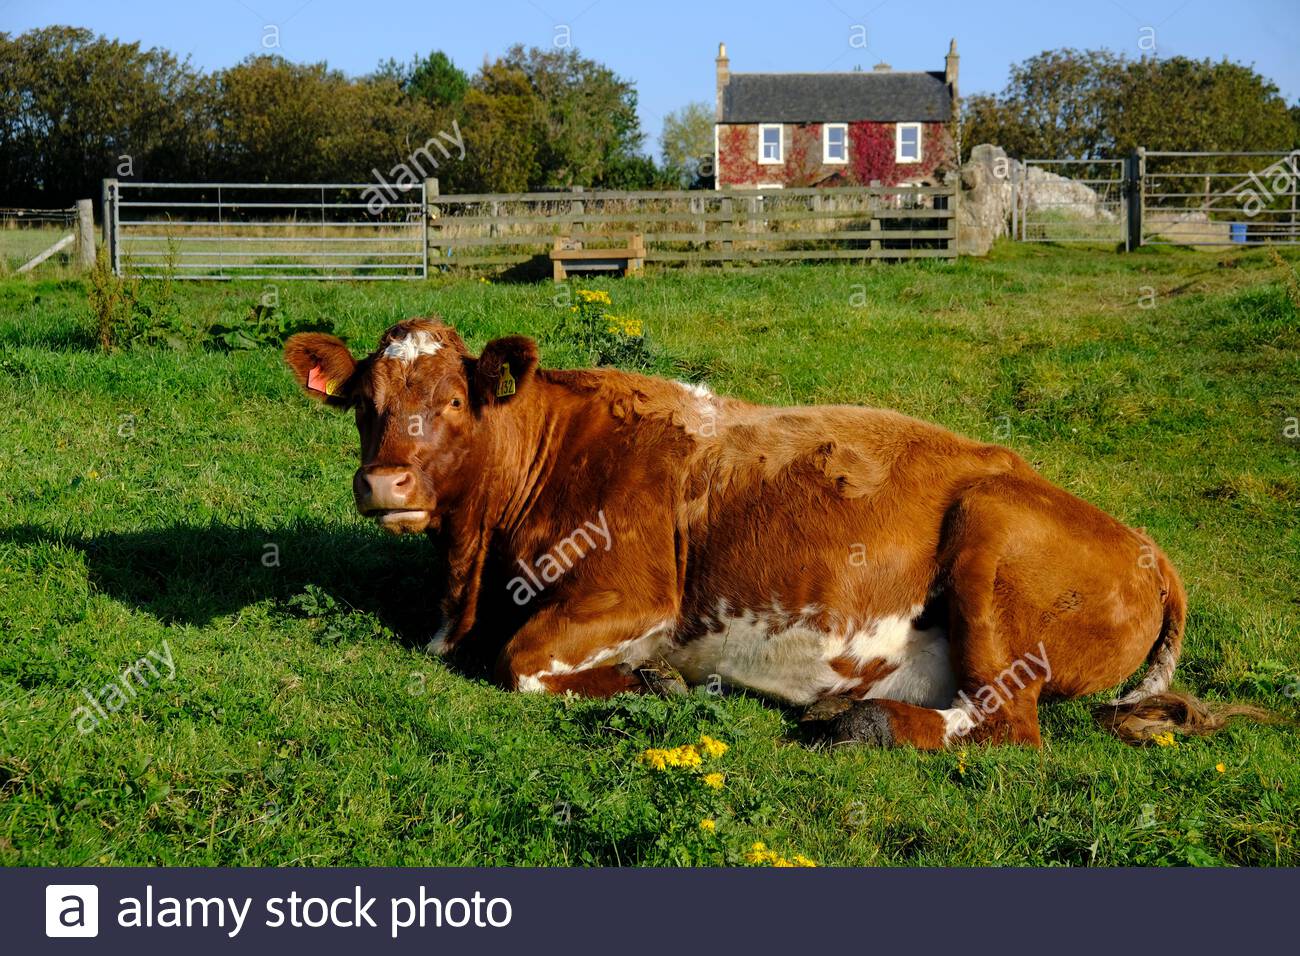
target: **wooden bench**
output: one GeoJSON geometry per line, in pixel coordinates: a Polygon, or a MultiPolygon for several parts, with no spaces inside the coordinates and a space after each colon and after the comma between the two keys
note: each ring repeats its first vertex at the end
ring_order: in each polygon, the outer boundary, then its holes
{"type": "Polygon", "coordinates": [[[606,271],[617,272],[627,275],[642,271],[645,259],[644,235],[635,233],[624,236],[595,236],[579,238],[568,236],[557,236],[549,254],[553,268],[553,279],[557,282],[564,281],[570,273],[606,271]],[[593,241],[625,240],[625,246],[587,248],[583,243],[593,241]]]}

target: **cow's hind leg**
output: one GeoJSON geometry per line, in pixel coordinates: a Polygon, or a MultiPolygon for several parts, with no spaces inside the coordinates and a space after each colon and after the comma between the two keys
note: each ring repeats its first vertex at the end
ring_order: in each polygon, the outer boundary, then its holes
{"type": "Polygon", "coordinates": [[[968,707],[960,696],[949,709],[933,709],[888,699],[870,699],[856,702],[829,722],[826,734],[834,745],[864,744],[884,747],[906,745],[921,749],[936,749],[982,742],[1023,744],[1036,747],[1041,745],[1037,714],[1037,693],[1027,688],[1013,699],[1003,704],[991,713],[985,713],[980,707],[968,707]]]}
{"type": "Polygon", "coordinates": [[[943,556],[944,584],[948,607],[948,637],[959,694],[947,709],[932,709],[890,699],[864,700],[830,720],[829,735],[836,744],[863,743],[885,746],[905,744],[924,749],[983,742],[1041,745],[1037,710],[1039,695],[1052,673],[1045,645],[1038,639],[1043,613],[1021,584],[1022,570],[1011,557],[1011,526],[1004,517],[976,500],[961,503],[950,518],[943,556]]]}

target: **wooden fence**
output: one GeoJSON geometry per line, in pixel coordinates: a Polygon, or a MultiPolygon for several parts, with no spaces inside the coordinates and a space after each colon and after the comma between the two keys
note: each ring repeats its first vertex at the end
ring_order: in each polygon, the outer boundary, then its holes
{"type": "Polygon", "coordinates": [[[669,263],[936,258],[955,259],[957,186],[893,186],[675,191],[585,191],[508,194],[438,195],[436,180],[426,181],[429,266],[512,266],[545,256],[557,235],[592,238],[640,232],[644,237],[647,261],[669,263]]]}

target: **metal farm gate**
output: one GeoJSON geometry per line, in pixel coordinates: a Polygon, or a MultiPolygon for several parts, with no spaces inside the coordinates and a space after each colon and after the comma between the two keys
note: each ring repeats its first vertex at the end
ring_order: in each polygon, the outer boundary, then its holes
{"type": "Polygon", "coordinates": [[[1125,199],[1125,161],[1116,159],[1068,160],[1029,159],[1012,169],[1012,235],[1021,241],[1048,242],[1123,243],[1127,233],[1127,211],[1125,199]]]}
{"type": "Polygon", "coordinates": [[[104,184],[105,233],[115,274],[143,278],[296,280],[387,280],[424,278],[427,274],[425,184],[392,185],[364,184],[154,183],[106,180],[104,184]]]}
{"type": "Polygon", "coordinates": [[[1012,236],[1019,240],[1049,242],[1122,242],[1128,250],[1143,245],[1226,247],[1237,245],[1300,244],[1300,150],[1221,152],[1162,151],[1138,149],[1125,159],[1075,160],[1028,160],[1012,169],[1012,236]]]}
{"type": "Polygon", "coordinates": [[[1247,152],[1182,152],[1138,150],[1134,158],[1141,210],[1140,242],[1144,245],[1159,244],[1193,246],[1256,245],[1271,243],[1300,244],[1300,218],[1297,214],[1297,199],[1300,194],[1300,150],[1247,152]]]}

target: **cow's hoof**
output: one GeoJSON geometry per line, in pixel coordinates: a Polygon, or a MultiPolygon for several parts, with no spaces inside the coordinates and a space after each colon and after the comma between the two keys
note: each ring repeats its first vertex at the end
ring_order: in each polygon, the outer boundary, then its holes
{"type": "Polygon", "coordinates": [[[689,693],[686,683],[678,672],[663,660],[644,662],[636,671],[646,688],[647,692],[662,696],[683,696],[689,693]]]}
{"type": "Polygon", "coordinates": [[[881,747],[892,747],[895,743],[888,710],[873,701],[858,702],[830,721],[830,739],[835,746],[860,744],[881,747]]]}

